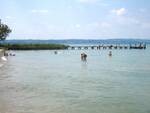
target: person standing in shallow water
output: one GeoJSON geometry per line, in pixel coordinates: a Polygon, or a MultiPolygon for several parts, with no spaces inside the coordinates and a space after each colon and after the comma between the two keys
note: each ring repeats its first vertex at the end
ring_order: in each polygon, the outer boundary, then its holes
{"type": "Polygon", "coordinates": [[[87,57],[87,54],[83,53],[81,53],[81,59],[82,61],[86,61],[87,57]]]}
{"type": "Polygon", "coordinates": [[[59,52],[55,51],[54,50],[54,54],[57,54],[59,52]]]}
{"type": "Polygon", "coordinates": [[[112,51],[109,51],[109,54],[108,54],[111,58],[112,54],[112,51]]]}

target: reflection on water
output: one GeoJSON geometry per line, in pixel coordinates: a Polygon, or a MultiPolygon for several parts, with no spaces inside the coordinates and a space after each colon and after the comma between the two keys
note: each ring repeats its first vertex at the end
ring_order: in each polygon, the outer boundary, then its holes
{"type": "Polygon", "coordinates": [[[17,56],[13,57],[9,57],[8,61],[3,64],[1,61],[0,66],[1,64],[0,71],[0,113],[149,113],[150,109],[149,107],[150,105],[150,65],[150,54],[149,49],[145,50],[114,50],[111,59],[108,55],[109,51],[105,50],[103,51],[89,50],[85,51],[88,56],[87,61],[81,61],[80,54],[84,51],[58,51],[58,54],[54,54],[54,51],[13,51],[17,56]]]}
{"type": "Polygon", "coordinates": [[[88,69],[87,68],[88,63],[87,60],[82,60],[81,64],[82,68],[88,69]]]}
{"type": "Polygon", "coordinates": [[[3,61],[7,61],[7,59],[4,55],[3,57],[1,57],[2,62],[3,61]]]}

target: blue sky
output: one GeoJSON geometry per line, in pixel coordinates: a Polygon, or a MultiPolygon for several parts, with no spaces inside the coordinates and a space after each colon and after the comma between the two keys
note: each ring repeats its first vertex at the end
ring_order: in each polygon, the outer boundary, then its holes
{"type": "Polygon", "coordinates": [[[12,30],[12,32],[8,38],[9,39],[99,39],[122,38],[127,38],[146,39],[150,39],[150,0],[0,0],[0,17],[2,20],[2,22],[8,24],[12,30]]]}

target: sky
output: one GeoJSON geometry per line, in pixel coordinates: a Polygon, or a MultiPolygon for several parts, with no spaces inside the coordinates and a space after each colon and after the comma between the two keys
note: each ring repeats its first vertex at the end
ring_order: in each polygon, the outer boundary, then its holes
{"type": "Polygon", "coordinates": [[[150,39],[150,0],[0,0],[0,19],[12,29],[12,33],[9,35],[8,39],[112,39],[116,38],[123,39],[121,38],[142,39],[150,39]]]}

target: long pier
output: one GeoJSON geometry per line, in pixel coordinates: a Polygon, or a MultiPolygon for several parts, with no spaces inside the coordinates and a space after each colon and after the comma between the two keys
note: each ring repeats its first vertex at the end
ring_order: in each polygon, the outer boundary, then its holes
{"type": "Polygon", "coordinates": [[[94,50],[97,49],[97,50],[104,49],[146,49],[146,44],[136,44],[134,45],[87,45],[83,46],[85,45],[82,46],[78,45],[72,46],[68,46],[68,48],[66,49],[75,50],[75,49],[78,50],[84,50],[82,49],[86,50],[90,49],[94,50]]]}

